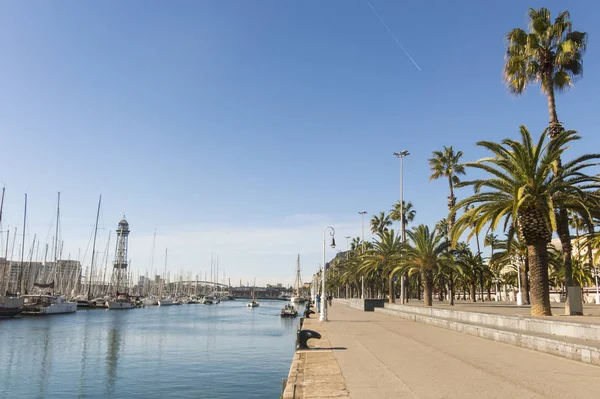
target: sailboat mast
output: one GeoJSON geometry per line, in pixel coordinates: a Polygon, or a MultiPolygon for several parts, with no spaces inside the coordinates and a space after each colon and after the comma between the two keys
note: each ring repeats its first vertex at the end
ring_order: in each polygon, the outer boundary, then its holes
{"type": "Polygon", "coordinates": [[[26,228],[27,206],[27,194],[25,194],[24,214],[23,225],[22,243],[21,248],[21,262],[19,275],[18,282],[18,288],[22,296],[24,293],[24,283],[23,279],[24,265],[24,258],[25,238],[26,228]]]}
{"type": "Polygon", "coordinates": [[[57,207],[56,220],[55,235],[54,262],[53,282],[56,284],[58,264],[58,247],[59,235],[58,237],[59,229],[60,207],[60,192],[58,192],[57,201],[57,207]]]}
{"type": "Polygon", "coordinates": [[[88,284],[88,300],[92,300],[91,295],[92,280],[94,263],[96,244],[97,234],[99,215],[101,205],[101,201],[102,195],[100,195],[97,210],[97,214],[95,224],[93,243],[91,262],[90,268],[90,272],[88,284]]]}

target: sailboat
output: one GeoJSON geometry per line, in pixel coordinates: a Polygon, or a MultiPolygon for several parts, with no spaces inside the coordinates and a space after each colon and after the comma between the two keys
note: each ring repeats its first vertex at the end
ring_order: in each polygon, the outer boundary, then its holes
{"type": "Polygon", "coordinates": [[[255,288],[255,281],[254,279],[254,284],[252,292],[252,299],[251,301],[247,303],[247,307],[253,308],[255,307],[259,307],[259,302],[256,301],[255,288]]]}
{"type": "Polygon", "coordinates": [[[292,296],[290,300],[292,304],[299,303],[303,303],[305,302],[305,298],[300,295],[300,288],[302,284],[300,273],[300,255],[298,255],[297,262],[297,267],[295,280],[294,287],[294,291],[292,296]]]}
{"type": "MultiPolygon", "coordinates": [[[[0,284],[0,319],[16,316],[22,312],[24,303],[24,298],[18,297],[15,295],[8,295],[8,291],[5,287],[6,266],[10,267],[10,263],[8,261],[8,235],[6,240],[7,244],[5,250],[5,258],[2,267],[0,277],[1,277],[0,284]]],[[[2,193],[2,197],[0,203],[0,223],[1,225],[5,190],[3,186],[2,193]]],[[[10,230],[6,230],[7,236],[10,230]]]]}
{"type": "Polygon", "coordinates": [[[158,300],[158,305],[161,306],[172,306],[173,304],[173,300],[170,296],[168,297],[164,297],[165,284],[167,284],[166,276],[167,274],[167,265],[168,249],[165,249],[165,269],[162,284],[161,295],[161,299],[158,300]]]}
{"type": "MultiPolygon", "coordinates": [[[[74,313],[77,309],[77,303],[68,301],[64,296],[58,295],[45,294],[41,292],[38,294],[23,295],[24,300],[23,315],[46,315],[55,314],[74,313]]],[[[57,202],[56,227],[54,254],[53,281],[49,283],[34,283],[34,287],[41,290],[48,289],[50,292],[54,290],[57,279],[58,263],[58,233],[60,214],[60,193],[59,191],[57,202]]],[[[25,195],[25,211],[27,203],[27,195],[25,195]]],[[[23,237],[23,244],[22,251],[25,242],[23,237]]],[[[23,231],[25,234],[25,222],[23,231]]],[[[24,222],[26,219],[26,211],[25,213],[24,222]]],[[[20,277],[20,283],[23,283],[20,277]]],[[[21,257],[23,260],[23,253],[21,257]]],[[[20,276],[23,275],[21,271],[20,276]]],[[[22,265],[24,264],[22,260],[22,265]]]]}

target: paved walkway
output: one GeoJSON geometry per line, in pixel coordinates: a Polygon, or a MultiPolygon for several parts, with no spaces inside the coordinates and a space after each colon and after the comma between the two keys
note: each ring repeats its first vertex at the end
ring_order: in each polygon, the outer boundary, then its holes
{"type": "Polygon", "coordinates": [[[329,322],[310,327],[326,333],[346,383],[351,399],[369,398],[482,398],[586,398],[598,397],[600,390],[600,367],[577,362],[410,321],[400,318],[372,312],[363,312],[335,303],[329,310],[329,322]]]}

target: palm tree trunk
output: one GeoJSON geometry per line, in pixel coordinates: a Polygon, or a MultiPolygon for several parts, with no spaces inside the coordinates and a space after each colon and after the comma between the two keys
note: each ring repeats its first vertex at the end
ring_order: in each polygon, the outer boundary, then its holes
{"type": "Polygon", "coordinates": [[[388,287],[389,299],[389,303],[395,303],[394,283],[393,280],[393,274],[390,274],[388,280],[388,287]]]}
{"type": "Polygon", "coordinates": [[[568,213],[565,209],[560,209],[559,211],[557,223],[557,232],[561,241],[562,255],[565,272],[565,285],[568,287],[574,285],[572,266],[572,250],[571,237],[570,237],[568,213]]]}
{"type": "Polygon", "coordinates": [[[476,303],[477,302],[476,297],[476,289],[475,278],[473,278],[470,282],[469,291],[470,289],[470,300],[472,303],[476,303]]]}
{"type": "Polygon", "coordinates": [[[549,294],[548,265],[547,242],[543,239],[539,239],[533,244],[528,244],[528,257],[531,279],[531,315],[536,316],[548,316],[552,315],[549,294]]]}
{"type": "Polygon", "coordinates": [[[452,270],[450,270],[449,281],[449,304],[450,306],[454,306],[454,289],[453,278],[453,274],[452,270]]]}
{"type": "Polygon", "coordinates": [[[443,274],[441,277],[440,275],[439,284],[438,301],[441,302],[444,300],[444,281],[443,274]]]}
{"type": "Polygon", "coordinates": [[[480,287],[481,293],[481,302],[484,302],[484,282],[483,273],[481,269],[479,272],[480,287]]]}
{"type": "Polygon", "coordinates": [[[421,277],[423,282],[424,298],[424,306],[432,306],[433,298],[433,273],[429,270],[423,270],[421,273],[421,277]]]}
{"type": "Polygon", "coordinates": [[[523,301],[524,304],[528,305],[531,303],[530,296],[529,264],[529,260],[530,259],[526,258],[524,264],[524,266],[521,270],[521,277],[523,301]]]}

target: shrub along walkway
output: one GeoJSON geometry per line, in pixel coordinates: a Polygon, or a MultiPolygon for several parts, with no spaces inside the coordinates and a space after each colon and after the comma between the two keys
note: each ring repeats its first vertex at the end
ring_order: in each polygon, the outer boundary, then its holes
{"type": "Polygon", "coordinates": [[[600,373],[598,367],[475,337],[379,313],[357,311],[334,301],[334,306],[329,308],[329,323],[311,323],[310,328],[326,334],[330,346],[345,350],[332,350],[351,398],[437,398],[474,397],[497,398],[515,397],[522,398],[573,398],[596,397],[600,384],[600,373]]]}

